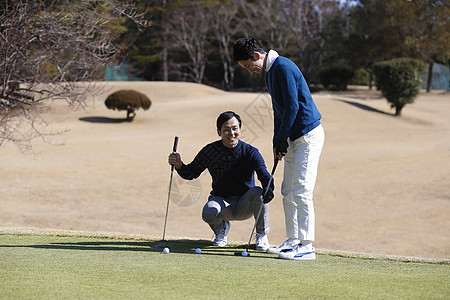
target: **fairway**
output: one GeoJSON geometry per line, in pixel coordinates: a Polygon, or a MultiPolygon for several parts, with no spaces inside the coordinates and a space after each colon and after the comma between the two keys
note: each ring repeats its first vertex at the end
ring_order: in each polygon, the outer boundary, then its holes
{"type": "Polygon", "coordinates": [[[244,250],[246,245],[233,246],[222,248],[209,246],[210,241],[194,240],[168,241],[169,254],[163,254],[161,248],[152,248],[160,242],[129,237],[61,236],[48,234],[28,235],[0,234],[0,293],[2,299],[59,299],[63,298],[118,299],[280,299],[290,298],[299,299],[323,298],[350,299],[449,299],[450,268],[448,261],[404,261],[382,258],[356,257],[335,254],[324,251],[320,252],[316,261],[287,261],[279,259],[275,256],[250,250],[252,257],[239,257],[232,254],[238,250],[244,250]],[[201,254],[194,253],[197,247],[203,249],[201,254]]]}

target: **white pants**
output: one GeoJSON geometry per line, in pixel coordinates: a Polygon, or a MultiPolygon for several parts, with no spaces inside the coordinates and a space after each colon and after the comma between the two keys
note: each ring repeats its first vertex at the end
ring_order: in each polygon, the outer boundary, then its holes
{"type": "Polygon", "coordinates": [[[289,145],[288,150],[285,156],[284,175],[281,190],[283,197],[283,204],[285,216],[286,234],[288,238],[297,239],[301,241],[306,240],[311,241],[315,241],[315,215],[313,201],[313,195],[317,174],[318,165],[324,142],[325,135],[322,125],[319,126],[294,141],[288,141],[289,145]]]}

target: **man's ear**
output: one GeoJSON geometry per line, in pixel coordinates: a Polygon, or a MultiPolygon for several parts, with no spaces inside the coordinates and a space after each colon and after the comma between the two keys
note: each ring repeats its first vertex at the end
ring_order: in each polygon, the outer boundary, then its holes
{"type": "Polygon", "coordinates": [[[217,132],[220,137],[221,135],[221,133],[219,129],[217,129],[217,132]]]}
{"type": "Polygon", "coordinates": [[[255,51],[254,52],[254,60],[256,61],[260,59],[261,55],[259,52],[255,51]]]}

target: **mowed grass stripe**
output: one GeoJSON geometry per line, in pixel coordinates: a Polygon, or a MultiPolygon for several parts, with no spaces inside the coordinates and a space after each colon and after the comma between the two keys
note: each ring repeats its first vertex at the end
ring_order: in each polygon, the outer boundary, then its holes
{"type": "Polygon", "coordinates": [[[120,299],[221,299],[326,298],[351,299],[360,298],[383,299],[391,298],[404,299],[449,299],[449,261],[440,263],[410,262],[319,254],[317,260],[300,262],[280,260],[271,255],[251,251],[251,257],[235,257],[233,252],[245,249],[245,245],[220,248],[209,246],[210,242],[190,240],[167,242],[171,254],[163,254],[161,248],[153,248],[158,242],[139,239],[127,239],[74,236],[2,234],[0,238],[0,294],[2,299],[82,298],[97,299],[120,299]],[[196,247],[202,248],[202,254],[195,254],[196,247]]]}

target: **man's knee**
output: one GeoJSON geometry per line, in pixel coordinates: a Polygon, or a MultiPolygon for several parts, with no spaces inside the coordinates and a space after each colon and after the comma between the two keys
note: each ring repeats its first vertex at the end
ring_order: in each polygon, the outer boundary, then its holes
{"type": "Polygon", "coordinates": [[[263,193],[263,189],[260,187],[256,186],[254,187],[249,189],[247,193],[249,194],[247,195],[253,199],[257,199],[260,200],[260,198],[263,193]]]}
{"type": "Polygon", "coordinates": [[[213,224],[217,222],[217,221],[220,217],[221,211],[221,206],[217,203],[212,201],[208,201],[203,208],[202,215],[202,220],[209,224],[213,224]]]}

